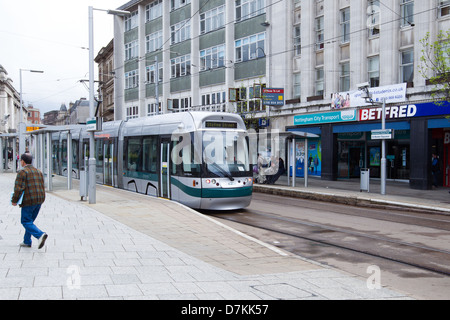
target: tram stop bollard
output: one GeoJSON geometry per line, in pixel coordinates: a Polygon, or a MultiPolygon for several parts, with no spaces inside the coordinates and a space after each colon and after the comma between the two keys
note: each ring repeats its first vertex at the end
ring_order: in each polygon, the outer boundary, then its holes
{"type": "Polygon", "coordinates": [[[87,199],[88,193],[88,172],[85,170],[80,170],[80,183],[79,194],[81,198],[82,201],[87,199]]]}
{"type": "Polygon", "coordinates": [[[366,168],[361,168],[360,175],[360,192],[365,191],[369,192],[370,190],[370,169],[366,168]]]}

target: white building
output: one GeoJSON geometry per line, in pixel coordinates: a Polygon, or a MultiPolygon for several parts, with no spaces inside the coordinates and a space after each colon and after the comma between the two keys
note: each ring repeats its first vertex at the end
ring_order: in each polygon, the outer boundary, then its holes
{"type": "MultiPolygon", "coordinates": [[[[20,116],[20,95],[17,91],[12,84],[12,80],[8,78],[8,74],[5,68],[0,64],[0,133],[14,133],[18,132],[18,127],[20,116]]],[[[24,109],[23,116],[25,121],[27,113],[24,109]]]]}
{"type": "MultiPolygon", "coordinates": [[[[401,103],[411,105],[429,101],[432,88],[419,71],[423,45],[419,42],[429,33],[433,42],[440,30],[450,30],[450,0],[436,0],[425,1],[405,0],[239,0],[235,1],[215,0],[133,0],[118,8],[132,12],[128,18],[115,17],[115,119],[150,116],[157,113],[156,85],[158,81],[160,112],[204,109],[237,112],[250,121],[248,126],[257,127],[259,118],[270,118],[270,127],[282,130],[301,130],[319,134],[322,180],[356,176],[360,164],[369,167],[371,154],[376,147],[369,134],[375,123],[362,123],[358,117],[361,108],[369,108],[365,105],[344,105],[348,110],[346,119],[340,118],[341,128],[331,121],[305,121],[304,115],[311,114],[329,119],[328,112],[341,112],[342,105],[331,104],[336,93],[347,94],[353,98],[358,84],[368,82],[388,99],[388,90],[399,90],[399,99],[387,100],[388,106],[401,103]],[[261,98],[270,96],[261,92],[263,87],[283,89],[282,106],[264,106],[261,98]],[[361,137],[347,142],[342,134],[363,133],[361,137]],[[352,148],[356,148],[353,157],[357,155],[356,164],[351,164],[352,148]],[[156,58],[160,64],[156,69],[156,58]]],[[[439,119],[423,118],[437,115],[423,113],[422,117],[412,118],[392,125],[394,129],[405,131],[403,138],[392,142],[388,149],[396,171],[390,177],[409,180],[413,187],[425,188],[429,183],[426,170],[428,154],[433,147],[442,154],[448,151],[443,143],[448,126],[439,119]],[[415,172],[408,163],[418,160],[423,164],[422,172],[415,172]]],[[[379,176],[376,163],[372,163],[374,176],[379,176]]]]}

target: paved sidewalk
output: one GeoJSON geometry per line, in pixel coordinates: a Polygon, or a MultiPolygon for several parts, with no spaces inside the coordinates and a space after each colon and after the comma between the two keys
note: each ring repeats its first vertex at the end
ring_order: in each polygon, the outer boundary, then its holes
{"type": "MultiPolygon", "coordinates": [[[[0,174],[0,300],[31,299],[154,299],[225,300],[326,299],[411,299],[407,294],[396,292],[385,287],[378,289],[369,289],[365,280],[287,253],[242,234],[207,217],[174,202],[136,194],[112,188],[97,186],[97,204],[92,205],[79,201],[78,189],[68,190],[58,187],[48,194],[36,224],[50,235],[44,248],[39,251],[34,243],[32,248],[19,248],[18,244],[22,241],[23,229],[20,223],[20,209],[9,204],[15,174],[0,174]]],[[[64,185],[65,179],[55,178],[55,185],[64,185]]]]}

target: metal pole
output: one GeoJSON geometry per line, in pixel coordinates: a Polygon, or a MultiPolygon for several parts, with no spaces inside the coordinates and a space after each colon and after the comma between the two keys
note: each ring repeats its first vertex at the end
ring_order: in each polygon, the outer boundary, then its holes
{"type": "MultiPolygon", "coordinates": [[[[3,160],[4,162],[3,144],[3,139],[4,138],[0,137],[0,173],[3,173],[4,171],[4,165],[3,160]]],[[[6,161],[5,159],[5,163],[6,165],[6,161]]]]}
{"type": "Polygon", "coordinates": [[[304,177],[304,184],[306,189],[308,186],[308,171],[309,167],[306,165],[309,165],[308,154],[308,140],[309,139],[305,138],[305,154],[304,177]]]}
{"type": "MultiPolygon", "coordinates": [[[[89,6],[88,10],[89,14],[89,114],[91,119],[95,117],[94,102],[94,41],[93,36],[93,7],[89,6]]],[[[95,147],[95,138],[93,130],[89,135],[89,185],[88,189],[89,203],[94,205],[96,202],[96,170],[95,147]]]]}
{"type": "Polygon", "coordinates": [[[67,163],[68,167],[67,169],[68,173],[67,180],[68,178],[67,184],[68,190],[71,190],[72,188],[72,172],[73,164],[72,162],[73,158],[72,151],[73,153],[72,146],[72,135],[69,130],[67,137],[67,163]]]}
{"type": "MultiPolygon", "coordinates": [[[[381,169],[381,194],[384,195],[386,194],[386,140],[382,138],[382,148],[381,169]]],[[[382,114],[382,130],[386,129],[386,101],[383,97],[382,114]]]]}
{"type": "Polygon", "coordinates": [[[295,187],[296,181],[295,182],[296,178],[296,147],[295,138],[293,138],[292,143],[292,163],[292,187],[295,187]]]}
{"type": "Polygon", "coordinates": [[[52,165],[51,144],[52,146],[51,137],[51,133],[49,132],[47,132],[47,146],[46,144],[47,150],[47,155],[46,153],[47,159],[47,174],[48,186],[48,190],[51,191],[53,190],[52,179],[52,165]]]}
{"type": "Polygon", "coordinates": [[[155,65],[156,63],[155,69],[156,85],[155,89],[156,107],[156,114],[159,115],[159,69],[158,54],[156,54],[155,59],[155,65]]]}
{"type": "Polygon", "coordinates": [[[20,100],[19,127],[19,156],[20,156],[25,153],[25,147],[24,138],[23,133],[24,135],[23,124],[23,105],[22,86],[22,69],[20,69],[20,100]]]}

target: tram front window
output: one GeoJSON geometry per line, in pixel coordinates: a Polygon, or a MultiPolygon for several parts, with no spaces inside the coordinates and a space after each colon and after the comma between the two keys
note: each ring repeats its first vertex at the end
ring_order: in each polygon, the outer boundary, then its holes
{"type": "Polygon", "coordinates": [[[248,152],[248,141],[247,136],[244,132],[221,131],[205,131],[203,135],[203,153],[204,161],[206,165],[207,175],[214,177],[227,177],[231,180],[235,177],[249,176],[250,172],[250,168],[248,152]]]}

